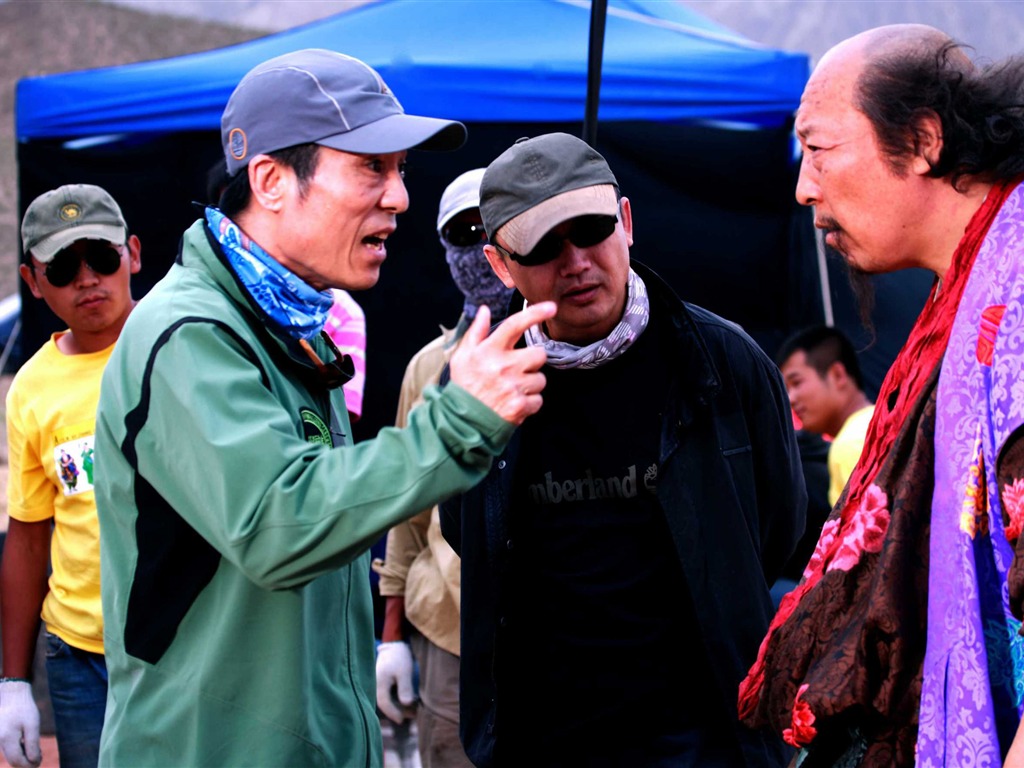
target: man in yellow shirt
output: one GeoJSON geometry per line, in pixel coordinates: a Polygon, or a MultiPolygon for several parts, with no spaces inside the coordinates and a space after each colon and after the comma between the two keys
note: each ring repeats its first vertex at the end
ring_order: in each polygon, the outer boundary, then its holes
{"type": "Polygon", "coordinates": [[[31,692],[31,672],[40,615],[47,629],[47,673],[62,767],[96,766],[107,692],[100,594],[99,533],[92,481],[95,416],[102,372],[133,305],[129,277],[140,269],[140,241],[129,233],[119,206],[105,190],[93,185],[73,184],[44,193],[30,204],[22,221],[23,261],[18,270],[35,298],[43,299],[69,329],[54,334],[18,371],[6,399],[9,458],[8,508],[10,520],[0,567],[0,619],[3,659],[0,687],[0,746],[10,766],[27,766],[40,764],[39,713],[31,692]]]}
{"type": "Polygon", "coordinates": [[[833,437],[828,456],[829,481],[828,502],[834,507],[861,454],[874,406],[864,392],[862,375],[852,343],[840,330],[824,326],[816,326],[802,330],[784,342],[776,357],[782,373],[791,405],[806,431],[833,437]]]}

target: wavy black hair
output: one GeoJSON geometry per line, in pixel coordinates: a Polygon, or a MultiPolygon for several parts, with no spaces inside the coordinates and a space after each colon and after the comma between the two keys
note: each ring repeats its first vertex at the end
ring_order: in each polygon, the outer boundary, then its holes
{"type": "Polygon", "coordinates": [[[982,67],[972,64],[958,43],[948,40],[936,49],[933,45],[923,44],[881,56],[867,64],[858,82],[857,107],[870,121],[895,173],[902,175],[910,158],[920,146],[920,118],[936,114],[941,121],[943,142],[939,157],[931,166],[930,177],[948,178],[955,189],[966,176],[993,182],[1010,179],[1024,172],[1024,56],[1017,56],[982,67]]]}

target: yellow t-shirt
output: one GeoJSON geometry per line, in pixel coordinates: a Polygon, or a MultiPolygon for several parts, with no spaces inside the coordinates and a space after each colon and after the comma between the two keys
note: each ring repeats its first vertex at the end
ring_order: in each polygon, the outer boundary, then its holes
{"type": "Polygon", "coordinates": [[[828,466],[830,482],[828,493],[829,504],[834,506],[842,492],[862,452],[867,430],[874,410],[874,404],[857,411],[848,418],[834,438],[828,453],[828,466]]]}
{"type": "Polygon", "coordinates": [[[93,488],[95,418],[102,373],[114,346],[95,353],[64,355],[56,346],[57,333],[17,372],[8,393],[6,403],[9,456],[8,510],[11,518],[28,523],[54,519],[49,590],[43,604],[42,617],[48,630],[76,648],[103,654],[103,631],[100,590],[99,531],[93,488]]]}

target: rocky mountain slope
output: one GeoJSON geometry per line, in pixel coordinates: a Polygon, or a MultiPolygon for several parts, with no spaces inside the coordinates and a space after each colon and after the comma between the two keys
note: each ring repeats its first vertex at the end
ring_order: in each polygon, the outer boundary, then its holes
{"type": "Polygon", "coordinates": [[[14,0],[0,3],[0,298],[16,291],[19,226],[14,125],[15,83],[21,78],[174,56],[234,44],[266,33],[256,29],[140,11],[122,6],[87,0],[14,0]]]}

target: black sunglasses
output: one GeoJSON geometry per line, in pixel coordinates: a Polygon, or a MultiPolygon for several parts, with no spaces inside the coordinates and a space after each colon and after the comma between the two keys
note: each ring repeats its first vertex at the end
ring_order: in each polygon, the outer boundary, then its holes
{"type": "Polygon", "coordinates": [[[559,235],[552,231],[543,236],[528,254],[518,254],[507,250],[495,242],[494,246],[505,256],[524,266],[536,266],[550,262],[561,254],[566,240],[579,248],[588,248],[603,242],[614,232],[618,219],[613,215],[590,214],[572,218],[568,231],[563,235],[559,235]]]}
{"type": "Polygon", "coordinates": [[[327,389],[332,389],[342,386],[355,376],[355,364],[351,357],[341,352],[329,335],[325,331],[321,331],[320,336],[327,345],[335,359],[329,362],[323,361],[306,339],[300,339],[299,344],[314,365],[320,385],[327,389]]]}
{"type": "Polygon", "coordinates": [[[57,252],[51,261],[46,264],[44,272],[48,282],[55,287],[65,287],[75,280],[80,268],[81,262],[84,261],[92,271],[100,275],[112,275],[121,267],[122,252],[110,243],[95,241],[85,241],[85,246],[74,249],[69,247],[57,252]]]}
{"type": "Polygon", "coordinates": [[[487,242],[487,236],[482,223],[453,222],[443,227],[442,236],[450,245],[457,247],[465,247],[487,242]]]}

